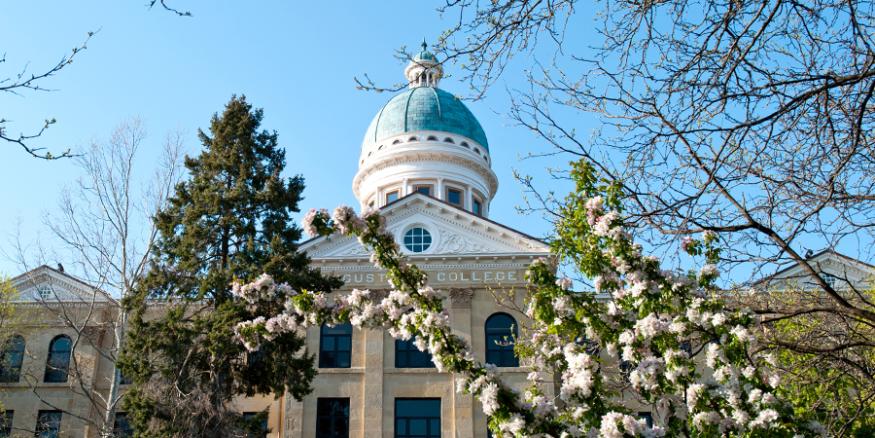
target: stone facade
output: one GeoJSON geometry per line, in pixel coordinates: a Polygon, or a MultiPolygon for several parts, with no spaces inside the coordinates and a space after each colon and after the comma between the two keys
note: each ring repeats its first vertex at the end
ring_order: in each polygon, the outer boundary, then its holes
{"type": "MultiPolygon", "coordinates": [[[[20,377],[17,381],[0,383],[0,401],[4,410],[12,413],[11,436],[33,437],[40,411],[61,411],[60,437],[98,437],[98,427],[114,375],[112,362],[114,329],[118,315],[117,301],[99,289],[58,269],[42,266],[12,279],[19,298],[14,302],[14,334],[23,337],[25,344],[25,352],[22,362],[20,377]],[[50,346],[59,336],[68,336],[73,343],[67,381],[55,383],[45,381],[50,346]]],[[[280,432],[284,399],[268,396],[242,398],[234,402],[234,407],[241,412],[259,412],[269,409],[268,425],[272,430],[280,432]]],[[[121,385],[122,394],[128,386],[121,385]]],[[[160,307],[155,307],[153,311],[160,312],[160,307]]]]}

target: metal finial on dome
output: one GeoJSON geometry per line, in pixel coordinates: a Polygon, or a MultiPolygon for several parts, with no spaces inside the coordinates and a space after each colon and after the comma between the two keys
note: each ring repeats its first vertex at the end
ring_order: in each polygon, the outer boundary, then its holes
{"type": "Polygon", "coordinates": [[[428,45],[425,38],[423,38],[423,41],[421,45],[422,49],[422,51],[426,51],[428,47],[428,45]]]}

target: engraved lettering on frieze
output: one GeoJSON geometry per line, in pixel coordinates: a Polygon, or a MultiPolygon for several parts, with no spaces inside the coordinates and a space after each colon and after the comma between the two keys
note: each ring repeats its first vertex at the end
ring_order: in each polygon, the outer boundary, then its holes
{"type": "MultiPolygon", "coordinates": [[[[469,270],[462,269],[456,270],[451,269],[433,270],[424,265],[423,269],[427,275],[429,283],[435,286],[446,284],[486,284],[493,285],[498,284],[515,283],[525,280],[522,271],[515,269],[469,270]]],[[[388,279],[385,272],[370,271],[341,273],[330,269],[324,269],[325,273],[336,275],[348,286],[369,286],[373,285],[384,286],[388,284],[388,279]]]]}

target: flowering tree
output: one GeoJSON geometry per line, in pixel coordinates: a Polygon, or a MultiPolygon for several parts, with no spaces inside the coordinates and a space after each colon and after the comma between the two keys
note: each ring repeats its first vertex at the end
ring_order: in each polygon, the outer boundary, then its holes
{"type": "Polygon", "coordinates": [[[659,259],[645,256],[619,221],[622,206],[618,188],[599,179],[591,164],[580,162],[572,166],[576,189],[568,198],[553,246],[556,259],[573,263],[581,273],[595,280],[596,294],[570,292],[571,280],[557,277],[554,263],[541,259],[532,264],[526,276],[532,286],[527,298],[527,315],[533,320],[527,339],[517,343],[517,349],[531,368],[528,387],[523,394],[503,383],[495,368],[476,361],[469,345],[451,331],[441,295],[426,284],[426,275],[415,266],[407,264],[391,234],[386,232],[383,217],[371,210],[359,217],[350,207],[338,207],[330,217],[326,210],[310,211],[305,218],[305,229],[312,234],[352,234],[373,251],[372,261],[385,271],[394,290],[380,300],[368,290],[354,290],[346,296],[330,296],[318,291],[294,290],[265,276],[250,284],[233,284],[233,294],[255,308],[281,300],[286,303],[283,313],[238,324],[235,331],[250,351],[282,334],[315,325],[347,322],[359,328],[386,329],[395,339],[416,339],[417,348],[429,351],[438,370],[465,376],[457,389],[477,396],[496,436],[555,437],[602,436],[808,436],[822,433],[817,424],[794,418],[791,408],[772,393],[779,381],[769,356],[758,353],[750,328],[755,321],[748,311],[725,312],[712,284],[719,274],[713,264],[719,255],[713,234],[683,241],[685,250],[706,262],[700,272],[680,275],[660,269],[659,259]],[[645,404],[660,421],[650,427],[628,407],[645,404]],[[560,376],[558,389],[549,376],[560,376]]]}

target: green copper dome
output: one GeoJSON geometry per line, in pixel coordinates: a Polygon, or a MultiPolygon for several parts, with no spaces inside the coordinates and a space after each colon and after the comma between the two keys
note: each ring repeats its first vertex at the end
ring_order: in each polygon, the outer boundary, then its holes
{"type": "Polygon", "coordinates": [[[487,138],[479,122],[459,98],[438,88],[426,86],[422,86],[409,89],[393,97],[379,112],[370,124],[365,137],[365,142],[375,142],[404,133],[427,130],[447,132],[467,137],[475,141],[488,150],[487,138]]]}

